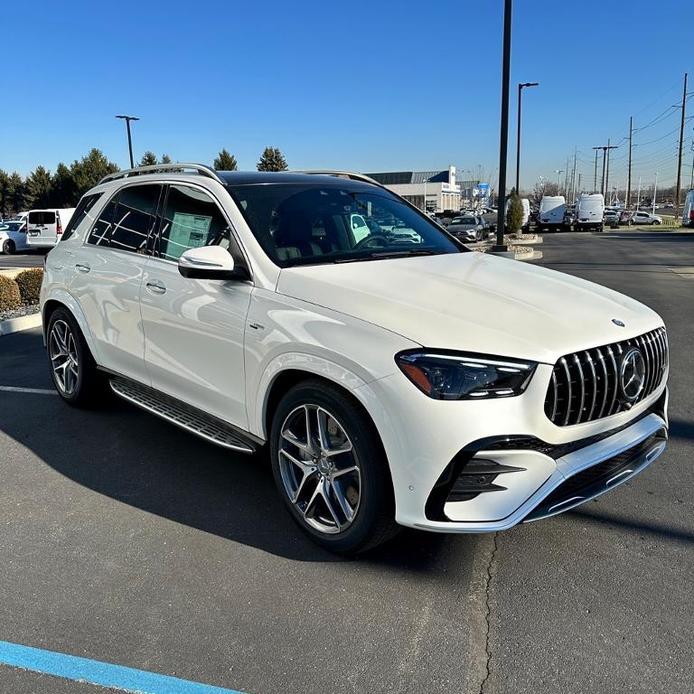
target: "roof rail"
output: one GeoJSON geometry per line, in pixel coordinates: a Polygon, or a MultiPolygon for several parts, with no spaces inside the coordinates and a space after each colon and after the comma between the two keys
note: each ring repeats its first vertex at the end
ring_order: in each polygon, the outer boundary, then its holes
{"type": "Polygon", "coordinates": [[[383,187],[381,183],[372,178],[360,173],[335,170],[304,170],[294,172],[297,173],[323,175],[329,175],[359,181],[365,182],[383,187]]]}
{"type": "Polygon", "coordinates": [[[224,186],[224,181],[220,178],[214,169],[206,165],[191,163],[168,163],[143,166],[123,170],[107,175],[98,182],[100,184],[122,178],[166,171],[185,173],[185,170],[192,170],[203,176],[211,178],[224,186]]]}

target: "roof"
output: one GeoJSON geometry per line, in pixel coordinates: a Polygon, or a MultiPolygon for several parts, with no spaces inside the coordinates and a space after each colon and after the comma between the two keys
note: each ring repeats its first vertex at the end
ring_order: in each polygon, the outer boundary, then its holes
{"type": "Polygon", "coordinates": [[[440,182],[449,183],[449,169],[441,171],[436,170],[430,171],[408,171],[392,172],[370,173],[364,174],[384,185],[411,184],[421,184],[425,182],[440,182]]]}
{"type": "Polygon", "coordinates": [[[351,186],[363,187],[369,185],[364,182],[351,180],[326,174],[313,174],[287,171],[279,172],[244,171],[216,171],[217,175],[224,181],[225,185],[236,186],[240,185],[277,183],[288,184],[306,184],[339,185],[340,187],[351,186]]]}

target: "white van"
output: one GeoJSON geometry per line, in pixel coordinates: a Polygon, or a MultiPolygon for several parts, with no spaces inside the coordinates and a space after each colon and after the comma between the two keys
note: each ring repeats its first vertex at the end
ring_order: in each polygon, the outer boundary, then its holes
{"type": "Polygon", "coordinates": [[[574,222],[576,231],[592,229],[600,231],[604,231],[604,214],[605,208],[603,195],[600,193],[583,193],[578,197],[574,222]]]}
{"type": "Polygon", "coordinates": [[[541,200],[538,219],[538,226],[539,230],[560,230],[564,228],[566,209],[566,202],[564,196],[548,196],[544,195],[541,200]]]}
{"type": "Polygon", "coordinates": [[[683,226],[687,226],[694,227],[694,188],[686,194],[684,202],[682,217],[682,222],[683,226]]]}
{"type": "Polygon", "coordinates": [[[37,248],[37,247],[48,248],[54,247],[60,240],[62,234],[73,214],[75,208],[67,208],[63,209],[50,209],[30,210],[27,216],[27,242],[30,247],[37,248]]]}

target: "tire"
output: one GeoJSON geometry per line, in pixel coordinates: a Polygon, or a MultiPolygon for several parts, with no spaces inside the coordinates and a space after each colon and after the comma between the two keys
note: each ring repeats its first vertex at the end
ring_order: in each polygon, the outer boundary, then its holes
{"type": "Polygon", "coordinates": [[[46,340],[51,378],[58,394],[69,405],[83,408],[92,407],[104,401],[108,393],[106,377],[98,369],[76,320],[66,308],[57,308],[50,316],[46,333],[46,340]]]}
{"type": "Polygon", "coordinates": [[[4,254],[11,255],[15,253],[16,247],[14,241],[10,239],[6,239],[2,246],[2,250],[4,254]]]}
{"type": "Polygon", "coordinates": [[[331,551],[343,554],[354,554],[366,551],[388,540],[396,534],[399,528],[394,520],[393,488],[384,451],[373,423],[355,402],[337,388],[315,378],[293,386],[281,400],[273,416],[270,439],[270,455],[274,479],[284,503],[297,524],[314,542],[331,551]],[[320,418],[327,449],[333,451],[332,456],[323,456],[318,449],[318,431],[320,418]],[[306,421],[311,425],[311,437],[306,434],[306,421]],[[344,501],[352,518],[345,512],[344,501]]]}
{"type": "Polygon", "coordinates": [[[663,223],[661,222],[657,220],[656,220],[652,223],[655,225],[660,225],[663,223]]]}

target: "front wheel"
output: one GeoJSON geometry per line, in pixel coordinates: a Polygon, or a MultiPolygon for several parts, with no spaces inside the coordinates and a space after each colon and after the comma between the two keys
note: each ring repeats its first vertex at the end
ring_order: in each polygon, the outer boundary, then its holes
{"type": "Polygon", "coordinates": [[[15,253],[16,249],[15,243],[10,238],[4,241],[2,246],[2,250],[4,254],[11,255],[15,253]]]}
{"type": "Polygon", "coordinates": [[[64,401],[73,406],[86,407],[93,405],[105,394],[105,378],[98,370],[77,322],[67,309],[57,308],[50,316],[47,332],[47,347],[53,383],[58,393],[64,401]]]}
{"type": "Polygon", "coordinates": [[[292,387],[282,399],[273,417],[271,436],[271,459],[274,478],[282,499],[296,522],[315,542],[332,551],[349,554],[365,551],[387,540],[396,533],[398,527],[395,523],[392,484],[381,443],[371,421],[355,403],[338,389],[317,380],[310,380],[292,387]]]}

